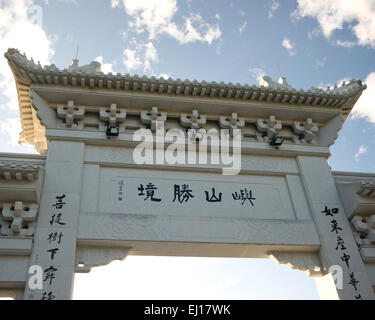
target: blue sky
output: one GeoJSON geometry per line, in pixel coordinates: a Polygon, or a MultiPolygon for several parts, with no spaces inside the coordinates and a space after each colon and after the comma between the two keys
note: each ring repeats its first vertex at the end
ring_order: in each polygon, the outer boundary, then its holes
{"type": "MultiPolygon", "coordinates": [[[[333,170],[368,172],[375,172],[374,154],[375,130],[375,0],[255,0],[249,1],[175,0],[0,0],[0,51],[5,52],[8,47],[15,47],[43,64],[55,64],[60,68],[67,68],[79,47],[79,58],[82,65],[94,60],[100,61],[104,72],[121,73],[223,82],[258,84],[261,75],[268,75],[277,80],[280,72],[294,88],[326,87],[353,78],[364,80],[368,87],[340,132],[339,137],[331,148],[332,156],[329,161],[333,170]]],[[[123,277],[125,284],[133,283],[133,289],[126,285],[118,290],[112,290],[116,284],[108,280],[108,273],[103,273],[101,268],[91,274],[77,277],[75,298],[93,297],[92,290],[85,290],[89,283],[106,283],[108,289],[96,289],[97,298],[104,297],[110,289],[118,294],[116,298],[129,297],[125,290],[139,290],[139,297],[177,297],[193,298],[197,289],[193,284],[197,284],[203,298],[313,298],[318,297],[313,280],[302,273],[266,260],[228,259],[194,259],[142,258],[132,257],[124,263],[106,266],[122,277],[131,269],[137,282],[123,277]],[[146,279],[140,270],[151,262],[152,266],[146,279]],[[181,269],[181,273],[173,281],[167,278],[172,269],[176,272],[181,269]],[[197,283],[185,275],[189,270],[194,270],[197,283]]],[[[0,152],[35,152],[32,147],[17,145],[20,128],[17,100],[14,81],[5,59],[0,56],[0,152]]]]}

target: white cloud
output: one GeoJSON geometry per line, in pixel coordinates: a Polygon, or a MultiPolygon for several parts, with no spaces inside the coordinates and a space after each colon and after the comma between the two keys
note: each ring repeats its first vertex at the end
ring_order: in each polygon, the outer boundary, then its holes
{"type": "Polygon", "coordinates": [[[17,146],[18,144],[20,130],[20,126],[21,126],[19,117],[10,117],[2,121],[0,119],[0,134],[8,137],[7,141],[6,139],[6,144],[10,146],[17,146]]]}
{"type": "Polygon", "coordinates": [[[138,42],[134,39],[130,43],[130,48],[125,49],[123,52],[123,62],[129,71],[132,71],[137,69],[141,69],[145,72],[152,72],[152,63],[158,62],[158,54],[154,44],[150,41],[146,43],[138,42]]]}
{"type": "Polygon", "coordinates": [[[3,117],[3,119],[0,119],[0,152],[7,152],[28,153],[32,153],[37,154],[36,150],[32,146],[24,145],[20,145],[18,144],[21,128],[20,117],[18,115],[14,116],[3,117]]]}
{"type": "MultiPolygon", "coordinates": [[[[36,61],[40,60],[42,64],[48,64],[54,52],[51,46],[51,41],[40,25],[31,22],[28,13],[29,8],[34,5],[32,0],[23,0],[17,1],[5,0],[0,3],[0,50],[1,54],[7,51],[8,47],[17,48],[22,52],[27,52],[36,61]]],[[[13,76],[6,59],[0,58],[0,87],[1,93],[8,99],[8,103],[4,107],[14,110],[18,110],[18,104],[15,85],[13,76]]]]}
{"type": "Polygon", "coordinates": [[[249,71],[254,79],[260,83],[261,80],[263,76],[267,75],[266,74],[264,70],[260,68],[254,67],[255,68],[250,68],[249,71]]]}
{"type": "Polygon", "coordinates": [[[343,29],[346,23],[357,39],[357,44],[360,45],[375,47],[375,0],[332,0],[328,1],[324,0],[297,0],[298,8],[292,13],[292,17],[299,19],[306,17],[311,17],[317,19],[323,34],[327,39],[331,38],[334,31],[339,29],[343,29]]]}
{"type": "Polygon", "coordinates": [[[310,32],[308,32],[308,37],[311,41],[313,38],[313,37],[317,37],[318,36],[322,33],[320,28],[316,28],[314,29],[310,32]]]}
{"type": "Polygon", "coordinates": [[[222,51],[222,49],[224,42],[222,38],[221,38],[217,41],[216,46],[216,53],[217,55],[221,55],[222,51]]]}
{"type": "Polygon", "coordinates": [[[171,76],[169,74],[165,73],[161,73],[156,77],[160,78],[161,77],[165,79],[169,79],[171,76]]]}
{"type": "Polygon", "coordinates": [[[316,59],[315,64],[314,63],[313,67],[318,68],[323,68],[325,65],[327,59],[326,58],[318,59],[320,58],[316,59]]]}
{"type": "Polygon", "coordinates": [[[285,37],[282,42],[282,46],[287,49],[288,53],[292,56],[295,55],[295,45],[286,37],[285,37]]]}
{"type": "Polygon", "coordinates": [[[247,21],[245,21],[238,30],[238,31],[241,35],[245,29],[247,25],[247,21]]]}
{"type": "Polygon", "coordinates": [[[178,9],[176,0],[121,0],[127,14],[133,18],[128,24],[134,30],[139,34],[148,32],[149,40],[155,39],[158,35],[167,34],[176,39],[180,44],[184,44],[198,41],[210,44],[215,40],[219,39],[221,35],[220,26],[206,23],[200,15],[191,13],[188,17],[182,17],[183,25],[178,25],[173,20],[178,9]]]}
{"type": "Polygon", "coordinates": [[[215,16],[215,18],[219,20],[221,18],[220,14],[217,13],[215,16]]]}
{"type": "Polygon", "coordinates": [[[115,8],[120,7],[120,0],[111,0],[111,8],[115,8]]]}
{"type": "MultiPolygon", "coordinates": [[[[8,0],[0,1],[0,50],[1,56],[9,48],[17,48],[22,52],[27,52],[29,56],[33,57],[35,61],[39,61],[43,64],[49,64],[51,58],[54,53],[52,46],[52,41],[42,28],[42,20],[41,11],[39,6],[35,6],[32,0],[20,0],[16,1],[8,0]]],[[[0,106],[1,111],[0,122],[0,139],[2,140],[0,146],[2,150],[6,149],[10,146],[14,147],[17,144],[21,130],[18,108],[18,101],[15,82],[11,71],[5,58],[0,58],[0,97],[3,102],[0,106]]],[[[25,150],[25,148],[19,147],[19,150],[25,150]]],[[[11,151],[17,151],[15,147],[11,151]]]]}
{"type": "Polygon", "coordinates": [[[361,155],[365,154],[366,152],[367,154],[368,148],[365,146],[361,145],[358,150],[354,157],[356,162],[357,162],[361,159],[359,159],[361,155]]]}
{"type": "Polygon", "coordinates": [[[352,79],[353,78],[346,77],[339,80],[335,83],[325,83],[321,82],[317,87],[324,90],[330,89],[330,90],[334,88],[336,85],[336,87],[340,87],[345,83],[349,83],[352,79]]]}
{"type": "Polygon", "coordinates": [[[172,22],[168,26],[165,32],[177,40],[181,44],[185,44],[198,41],[208,43],[209,45],[214,41],[220,38],[221,32],[217,25],[213,26],[209,24],[204,22],[202,18],[199,14],[192,14],[188,17],[184,18],[185,24],[182,29],[172,22]]]}
{"type": "Polygon", "coordinates": [[[273,16],[275,11],[280,7],[280,3],[276,0],[272,0],[271,6],[269,11],[268,13],[268,17],[270,20],[273,16]]]}
{"type": "Polygon", "coordinates": [[[142,62],[139,55],[136,50],[126,49],[123,51],[124,59],[123,61],[129,71],[137,69],[141,67],[142,66],[142,62]]]}
{"type": "Polygon", "coordinates": [[[353,119],[358,118],[365,118],[370,122],[375,123],[375,72],[372,72],[366,77],[365,82],[368,89],[364,90],[361,96],[355,105],[353,109],[351,114],[353,119]]]}
{"type": "MultiPolygon", "coordinates": [[[[79,2],[78,4],[77,0],[53,0],[56,1],[66,3],[72,3],[77,6],[79,6],[79,2]]],[[[45,4],[47,5],[49,4],[49,0],[45,0],[45,4]]]]}
{"type": "Polygon", "coordinates": [[[151,62],[157,62],[158,60],[158,55],[155,47],[152,42],[149,42],[145,44],[145,50],[144,61],[145,64],[144,71],[151,70],[151,62]]]}
{"type": "Polygon", "coordinates": [[[350,48],[356,45],[356,42],[351,41],[347,41],[337,40],[336,43],[339,47],[340,46],[347,48],[350,48]]]}
{"type": "Polygon", "coordinates": [[[240,9],[239,12],[239,13],[241,16],[245,16],[246,14],[246,12],[240,9]]]}
{"type": "Polygon", "coordinates": [[[101,65],[101,71],[106,74],[112,72],[110,73],[114,73],[113,68],[113,63],[105,63],[103,62],[104,60],[103,56],[99,56],[93,60],[98,61],[101,65]]]}

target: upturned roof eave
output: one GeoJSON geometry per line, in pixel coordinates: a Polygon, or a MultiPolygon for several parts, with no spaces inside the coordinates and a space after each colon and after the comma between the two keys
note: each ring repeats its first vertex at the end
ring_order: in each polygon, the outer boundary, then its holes
{"type": "Polygon", "coordinates": [[[151,77],[150,78],[117,74],[105,74],[101,72],[90,73],[82,72],[72,72],[66,69],[60,70],[53,66],[44,67],[29,60],[16,49],[9,49],[5,56],[12,71],[16,82],[22,128],[20,142],[25,142],[32,145],[36,145],[36,135],[41,126],[29,97],[30,85],[53,85],[88,88],[111,89],[133,92],[147,92],[159,95],[174,94],[184,97],[195,96],[216,99],[233,99],[239,101],[274,103],[282,105],[294,105],[339,108],[343,115],[344,122],[366,86],[359,80],[353,80],[344,87],[327,90],[318,89],[310,90],[300,90],[284,88],[270,88],[262,86],[237,85],[202,81],[203,82],[185,80],[185,81],[151,77]]]}
{"type": "Polygon", "coordinates": [[[142,76],[144,77],[116,74],[105,74],[101,72],[92,73],[69,71],[66,69],[60,70],[53,66],[46,67],[36,64],[22,55],[15,49],[10,49],[5,55],[13,72],[18,80],[29,85],[34,84],[57,85],[106,89],[115,89],[145,92],[151,92],[155,94],[174,94],[188,96],[199,96],[209,98],[228,98],[254,101],[275,102],[282,104],[307,105],[317,106],[338,107],[344,106],[347,110],[347,102],[358,93],[363,91],[366,87],[360,80],[354,80],[345,86],[331,90],[324,90],[315,88],[314,90],[299,90],[280,87],[276,88],[252,85],[253,86],[228,83],[203,82],[184,80],[186,81],[151,77],[142,76]]]}

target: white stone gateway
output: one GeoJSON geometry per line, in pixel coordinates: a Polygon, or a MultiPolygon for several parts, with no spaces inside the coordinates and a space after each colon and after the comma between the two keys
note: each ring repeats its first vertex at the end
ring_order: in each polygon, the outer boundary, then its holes
{"type": "MultiPolygon", "coordinates": [[[[22,126],[20,142],[34,145],[41,155],[0,154],[0,288],[1,294],[12,294],[18,299],[71,299],[75,272],[89,272],[92,267],[106,264],[115,259],[124,259],[128,254],[139,255],[270,258],[316,277],[321,298],[358,299],[375,299],[375,174],[332,172],[326,161],[330,154],[329,147],[333,144],[342,125],[365,87],[360,81],[353,81],[331,90],[312,88],[307,91],[293,89],[283,77],[278,83],[265,76],[260,86],[160,79],[116,74],[103,74],[96,62],[80,68],[77,60],[69,69],[61,70],[52,65],[43,67],[10,48],[5,55],[13,72],[17,88],[22,126]],[[148,129],[160,140],[164,136],[157,133],[160,128],[185,130],[195,129],[194,135],[182,138],[195,140],[193,144],[181,144],[189,157],[192,145],[200,146],[202,132],[225,129],[233,139],[237,130],[241,130],[241,169],[239,175],[222,175],[223,163],[191,164],[135,164],[133,157],[134,148],[141,142],[133,141],[133,134],[141,128],[148,129]]],[[[218,151],[215,139],[211,139],[208,148],[211,159],[218,151]]],[[[159,146],[152,143],[151,148],[157,153],[169,148],[171,143],[159,146]]]]}

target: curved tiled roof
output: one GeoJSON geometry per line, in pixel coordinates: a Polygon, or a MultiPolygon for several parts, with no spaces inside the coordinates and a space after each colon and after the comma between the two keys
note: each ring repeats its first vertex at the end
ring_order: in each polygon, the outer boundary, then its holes
{"type": "MultiPolygon", "coordinates": [[[[352,80],[343,86],[325,90],[313,87],[308,90],[297,90],[285,83],[274,82],[268,77],[263,77],[263,82],[266,86],[246,85],[219,82],[194,81],[175,79],[177,80],[142,76],[144,77],[107,73],[100,72],[100,66],[97,62],[81,68],[72,66],[68,69],[60,70],[55,65],[43,66],[35,63],[32,59],[28,60],[26,55],[22,54],[16,49],[8,49],[5,55],[16,79],[23,131],[21,139],[35,145],[35,121],[32,125],[31,120],[36,120],[29,96],[29,88],[31,84],[58,85],[88,88],[113,89],[159,94],[171,94],[185,96],[198,96],[208,98],[236,99],[243,101],[261,101],[274,103],[285,104],[333,107],[341,108],[346,118],[360,94],[367,87],[359,80],[352,80]]],[[[38,131],[44,128],[37,128],[38,131]]]]}

